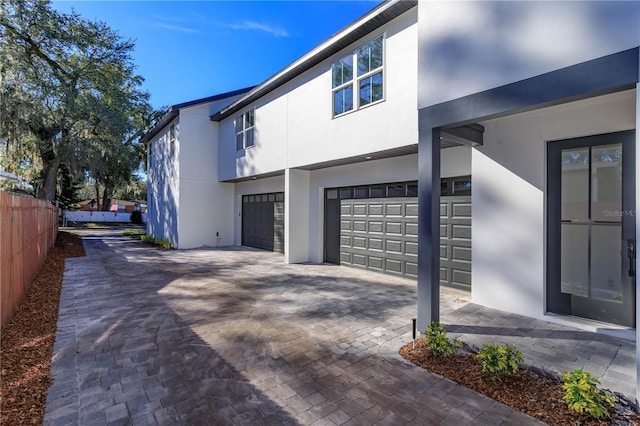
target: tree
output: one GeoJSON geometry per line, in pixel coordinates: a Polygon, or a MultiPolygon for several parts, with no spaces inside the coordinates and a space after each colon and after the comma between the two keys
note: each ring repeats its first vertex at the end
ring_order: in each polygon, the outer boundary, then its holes
{"type": "Polygon", "coordinates": [[[112,192],[115,186],[129,180],[137,165],[131,154],[138,152],[137,140],[156,115],[148,103],[148,94],[140,89],[143,79],[135,74],[131,55],[135,44],[130,40],[124,40],[104,23],[88,21],[76,13],[66,14],[54,10],[48,0],[0,0],[0,138],[0,146],[4,154],[0,158],[7,170],[15,173],[28,172],[34,176],[38,197],[51,201],[55,199],[59,168],[63,166],[74,176],[91,175],[112,192]]]}

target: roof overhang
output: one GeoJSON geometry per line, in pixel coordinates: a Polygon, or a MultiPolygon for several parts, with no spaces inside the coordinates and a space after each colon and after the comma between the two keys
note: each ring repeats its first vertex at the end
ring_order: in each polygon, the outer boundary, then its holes
{"type": "Polygon", "coordinates": [[[362,38],[394,19],[417,6],[418,0],[390,0],[382,3],[359,19],[338,32],[324,42],[271,77],[238,100],[209,118],[213,121],[220,121],[236,113],[272,91],[276,89],[362,38]]]}
{"type": "Polygon", "coordinates": [[[208,97],[177,104],[170,106],[157,122],[141,137],[141,143],[148,143],[164,128],[168,125],[179,115],[179,111],[182,109],[207,103],[219,101],[228,98],[241,95],[253,89],[255,86],[249,87],[208,97]]]}

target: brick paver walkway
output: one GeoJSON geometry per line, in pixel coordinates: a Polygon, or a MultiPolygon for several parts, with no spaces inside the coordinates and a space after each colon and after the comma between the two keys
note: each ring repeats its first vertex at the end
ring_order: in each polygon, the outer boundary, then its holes
{"type": "MultiPolygon", "coordinates": [[[[415,282],[355,269],[329,265],[284,265],[282,255],[244,248],[159,251],[122,237],[120,231],[91,230],[83,232],[87,257],[67,260],[52,369],[54,383],[49,390],[44,424],[224,425],[241,424],[359,425],[374,424],[399,425],[540,424],[533,419],[459,385],[406,363],[397,353],[400,346],[411,339],[411,318],[415,316],[415,282]]],[[[457,293],[444,292],[442,302],[443,320],[462,326],[476,305],[465,303],[457,293]]],[[[483,334],[468,327],[469,336],[479,338],[483,334]]]]}

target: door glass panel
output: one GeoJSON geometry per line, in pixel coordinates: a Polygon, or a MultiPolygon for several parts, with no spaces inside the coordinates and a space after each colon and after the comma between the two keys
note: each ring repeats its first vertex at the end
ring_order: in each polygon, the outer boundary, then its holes
{"type": "Polygon", "coordinates": [[[611,221],[620,222],[622,218],[622,144],[615,144],[596,147],[592,148],[592,162],[591,171],[592,187],[591,198],[592,220],[597,221],[611,221]]]}
{"type": "Polygon", "coordinates": [[[562,171],[561,180],[562,184],[561,193],[561,220],[589,220],[589,148],[582,149],[572,149],[562,150],[562,171]]]}
{"type": "Polygon", "coordinates": [[[589,225],[564,223],[561,226],[561,292],[582,296],[588,296],[588,287],[589,273],[587,268],[589,255],[589,225]]]}
{"type": "Polygon", "coordinates": [[[622,287],[621,264],[622,260],[620,243],[621,239],[621,225],[616,224],[610,225],[599,225],[593,224],[591,231],[592,235],[591,242],[591,298],[614,301],[622,301],[622,287]]]}

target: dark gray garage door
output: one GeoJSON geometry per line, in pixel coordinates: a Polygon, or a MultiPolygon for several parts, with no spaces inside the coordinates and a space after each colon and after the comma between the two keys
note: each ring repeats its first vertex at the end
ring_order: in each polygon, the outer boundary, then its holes
{"type": "Polygon", "coordinates": [[[278,252],[284,252],[284,193],[270,193],[266,194],[248,195],[243,196],[242,211],[242,245],[278,252]]]}
{"type": "MultiPolygon", "coordinates": [[[[406,182],[390,184],[328,189],[325,193],[325,262],[357,267],[417,279],[417,239],[418,215],[417,182],[406,182]]],[[[441,285],[469,290],[471,281],[471,195],[450,195],[455,192],[459,194],[470,194],[470,177],[449,178],[442,181],[441,206],[441,285]]]]}

